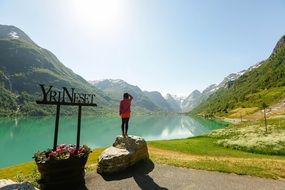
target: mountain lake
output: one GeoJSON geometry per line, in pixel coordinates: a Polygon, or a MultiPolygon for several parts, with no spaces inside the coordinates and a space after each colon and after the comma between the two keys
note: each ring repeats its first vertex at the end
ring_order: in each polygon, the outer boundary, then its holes
{"type": "MultiPolygon", "coordinates": [[[[21,118],[0,118],[0,167],[5,167],[18,164],[32,160],[33,154],[38,151],[42,151],[53,146],[53,141],[55,118],[53,117],[23,117],[21,118]]],[[[133,116],[130,120],[128,134],[141,136],[147,140],[161,140],[185,138],[204,134],[216,129],[224,127],[225,123],[212,120],[208,120],[201,118],[194,118],[183,115],[145,115],[143,116],[133,116]]],[[[121,134],[121,119],[118,117],[102,117],[86,116],[81,118],[81,145],[85,144],[92,148],[111,146],[116,136],[121,134]]],[[[58,144],[76,144],[77,120],[77,116],[61,116],[59,124],[58,144]]]]}

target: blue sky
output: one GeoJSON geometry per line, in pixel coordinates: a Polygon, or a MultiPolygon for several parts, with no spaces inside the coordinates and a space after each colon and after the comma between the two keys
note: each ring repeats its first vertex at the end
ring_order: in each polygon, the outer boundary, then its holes
{"type": "Polygon", "coordinates": [[[279,38],[285,34],[285,0],[279,0],[195,0],[81,0],[0,0],[0,24],[15,25],[24,31],[39,45],[53,52],[62,63],[87,80],[95,80],[107,78],[120,79],[139,86],[144,90],[156,90],[164,94],[168,93],[182,95],[187,95],[195,89],[202,90],[211,84],[220,82],[228,74],[245,69],[269,56],[279,38]]]}

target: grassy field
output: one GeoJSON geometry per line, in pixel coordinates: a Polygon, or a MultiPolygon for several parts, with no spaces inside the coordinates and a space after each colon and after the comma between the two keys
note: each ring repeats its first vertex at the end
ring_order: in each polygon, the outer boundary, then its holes
{"type": "Polygon", "coordinates": [[[244,175],[249,175],[276,179],[281,178],[285,178],[285,156],[268,155],[246,152],[241,150],[237,150],[221,146],[216,143],[217,139],[213,137],[205,136],[196,137],[187,139],[164,141],[154,141],[149,143],[151,159],[157,163],[168,164],[182,167],[215,171],[219,171],[229,173],[234,173],[244,175]]]}
{"type": "MultiPolygon", "coordinates": [[[[285,136],[285,119],[274,119],[269,121],[269,129],[266,134],[262,121],[249,122],[245,122],[235,125],[230,125],[229,127],[215,131],[208,135],[184,139],[161,141],[154,141],[148,142],[150,157],[155,163],[167,164],[182,167],[215,171],[219,171],[229,173],[234,173],[242,175],[249,175],[276,179],[285,178],[285,152],[284,148],[285,136]]],[[[36,180],[40,177],[34,162],[30,162],[21,165],[0,169],[0,179],[6,178],[18,181],[30,181],[36,184],[36,180]]],[[[96,170],[97,158],[104,149],[95,149],[90,155],[87,164],[87,171],[96,170]]]]}
{"type": "Polygon", "coordinates": [[[278,119],[272,119],[268,120],[267,133],[264,125],[264,121],[260,120],[261,121],[249,121],[240,123],[237,125],[231,126],[225,129],[218,130],[210,134],[209,136],[219,139],[215,142],[221,146],[228,147],[234,149],[242,150],[255,153],[275,155],[281,155],[285,156],[285,120],[280,118],[278,119]]]}
{"type": "Polygon", "coordinates": [[[266,133],[263,121],[248,121],[226,127],[215,131],[208,135],[185,139],[164,141],[157,141],[149,142],[151,157],[155,162],[169,164],[183,167],[207,170],[211,170],[238,174],[272,178],[276,179],[281,178],[285,178],[285,119],[279,119],[272,119],[268,120],[268,130],[266,133]]]}

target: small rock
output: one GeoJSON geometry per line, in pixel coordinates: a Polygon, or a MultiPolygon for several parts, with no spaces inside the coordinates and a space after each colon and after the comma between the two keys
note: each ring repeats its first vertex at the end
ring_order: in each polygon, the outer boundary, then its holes
{"type": "Polygon", "coordinates": [[[0,189],[3,190],[38,190],[38,189],[34,187],[31,183],[27,182],[19,183],[12,181],[13,180],[0,179],[0,189]]]}
{"type": "Polygon", "coordinates": [[[121,171],[129,167],[142,160],[148,159],[149,157],[146,141],[142,137],[134,136],[129,135],[131,136],[125,138],[121,136],[118,136],[112,146],[103,151],[99,158],[97,170],[98,173],[111,173],[121,171]]]}

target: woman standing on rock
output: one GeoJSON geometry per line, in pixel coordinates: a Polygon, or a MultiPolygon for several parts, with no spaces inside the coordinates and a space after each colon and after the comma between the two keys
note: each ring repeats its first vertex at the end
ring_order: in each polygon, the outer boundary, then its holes
{"type": "Polygon", "coordinates": [[[130,106],[131,108],[131,102],[133,98],[130,94],[126,93],[124,93],[123,96],[123,100],[121,100],[120,105],[119,113],[121,117],[122,121],[121,128],[123,137],[127,137],[128,136],[127,131],[128,133],[128,124],[131,112],[130,106]]]}

